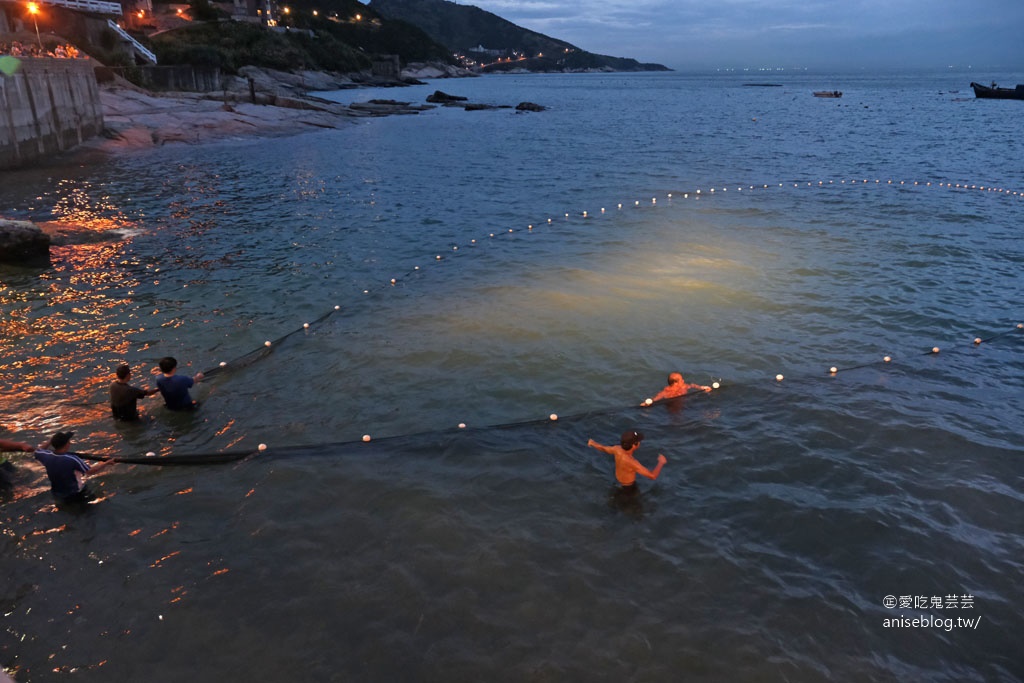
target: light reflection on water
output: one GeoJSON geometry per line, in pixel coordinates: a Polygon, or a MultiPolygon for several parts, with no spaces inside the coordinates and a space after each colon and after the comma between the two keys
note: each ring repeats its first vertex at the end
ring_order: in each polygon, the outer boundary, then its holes
{"type": "Polygon", "coordinates": [[[59,668],[90,680],[160,676],[165,680],[401,679],[590,680],[607,675],[656,679],[750,680],[776,676],[794,680],[997,679],[1020,671],[1012,629],[1019,600],[1019,430],[1024,384],[1017,335],[974,347],[973,337],[1013,329],[1019,282],[1018,199],[925,186],[791,186],[791,178],[862,176],[875,167],[914,181],[938,158],[958,161],[957,175],[996,173],[1024,186],[1019,170],[988,149],[964,151],[930,126],[938,117],[991,118],[997,110],[954,106],[921,85],[911,109],[878,84],[867,107],[824,107],[791,91],[770,106],[739,87],[637,95],[638,101],[670,97],[619,139],[600,123],[602,96],[574,100],[608,79],[499,80],[503,88],[572,86],[548,118],[469,118],[448,112],[420,120],[388,121],[298,140],[168,150],[114,162],[62,185],[80,213],[133,229],[129,240],[57,250],[52,270],[2,270],[5,335],[0,347],[5,427],[27,438],[72,425],[84,450],[134,455],[206,452],[270,444],[266,454],[219,468],[116,467],[101,479],[106,501],[75,518],[52,509],[38,467],[24,466],[17,495],[3,502],[4,622],[4,656],[33,680],[59,668]],[[172,415],[148,398],[144,424],[113,427],[107,418],[106,387],[116,363],[127,360],[141,384],[160,355],[176,355],[189,373],[233,360],[297,329],[251,364],[232,367],[196,388],[203,405],[195,416],[172,415]],[[884,594],[972,592],[990,629],[949,634],[884,630],[884,594]],[[645,483],[640,514],[625,514],[609,500],[610,465],[584,447],[588,437],[607,442],[629,425],[646,432],[641,462],[666,452],[670,463],[656,484],[645,483]],[[675,368],[698,383],[723,377],[722,391],[674,407],[636,408],[675,368]],[[749,174],[787,186],[684,201],[663,196],[749,174]],[[886,116],[932,145],[925,156],[879,145],[873,128],[886,116]],[[55,615],[75,614],[75,637],[51,658],[55,615]],[[751,140],[748,109],[757,105],[761,138],[751,140]],[[300,327],[338,304],[342,310],[307,330],[300,327]],[[874,364],[830,377],[827,367],[874,364]],[[508,174],[542,166],[544,175],[508,174]]]}

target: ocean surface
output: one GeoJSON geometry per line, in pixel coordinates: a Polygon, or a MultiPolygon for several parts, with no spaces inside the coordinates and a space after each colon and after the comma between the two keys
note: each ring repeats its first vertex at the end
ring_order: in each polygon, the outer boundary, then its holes
{"type": "Polygon", "coordinates": [[[253,454],[227,463],[190,466],[113,465],[92,480],[101,499],[80,513],[55,508],[39,464],[18,454],[17,486],[0,500],[0,664],[19,683],[50,681],[978,681],[1023,681],[1024,531],[1024,239],[1024,102],[974,100],[969,81],[1023,82],[1018,73],[786,73],[531,75],[440,81],[400,90],[339,92],[340,102],[385,98],[422,102],[435,89],[494,105],[542,104],[547,111],[434,109],[419,115],[357,120],[348,128],[287,137],[179,146],[2,174],[0,212],[6,218],[122,230],[124,239],[54,249],[50,268],[0,267],[0,436],[38,443],[58,429],[73,429],[78,452],[124,457],[253,454]],[[150,369],[165,354],[179,358],[182,373],[217,370],[194,389],[198,412],[172,415],[157,398],[143,400],[144,423],[115,427],[105,401],[116,364],[128,362],[137,384],[153,385],[150,369]],[[586,446],[588,438],[612,445],[627,428],[645,433],[637,458],[650,467],[662,452],[669,464],[631,500],[616,496],[611,458],[586,446]],[[672,370],[718,390],[642,409],[672,370]],[[813,90],[842,90],[842,99],[815,99],[813,90]]]}

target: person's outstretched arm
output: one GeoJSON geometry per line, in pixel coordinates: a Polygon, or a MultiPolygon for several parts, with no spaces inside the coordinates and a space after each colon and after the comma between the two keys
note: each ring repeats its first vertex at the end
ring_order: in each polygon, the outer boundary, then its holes
{"type": "Polygon", "coordinates": [[[115,462],[111,460],[104,460],[90,464],[88,474],[91,476],[100,471],[101,471],[115,462]]]}
{"type": "Polygon", "coordinates": [[[636,462],[635,471],[639,474],[652,480],[655,480],[659,475],[663,467],[667,461],[666,457],[662,454],[659,454],[658,459],[658,463],[652,472],[638,462],[636,462]]]}
{"type": "Polygon", "coordinates": [[[591,439],[588,439],[588,446],[610,455],[614,455],[614,451],[609,447],[598,443],[591,439]]]}

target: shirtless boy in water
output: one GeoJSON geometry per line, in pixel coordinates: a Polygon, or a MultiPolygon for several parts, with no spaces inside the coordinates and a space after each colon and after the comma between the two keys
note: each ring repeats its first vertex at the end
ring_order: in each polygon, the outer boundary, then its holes
{"type": "Polygon", "coordinates": [[[643,434],[635,430],[628,430],[622,434],[619,446],[604,446],[589,438],[587,445],[614,457],[616,478],[620,485],[625,489],[636,487],[636,475],[639,474],[652,480],[656,479],[667,460],[663,454],[658,454],[658,463],[654,470],[649,470],[638,462],[634,456],[643,438],[643,434]]]}
{"type": "MultiPolygon", "coordinates": [[[[712,387],[703,385],[686,383],[682,375],[677,372],[669,373],[668,380],[668,385],[663,389],[657,395],[650,399],[651,403],[666,399],[676,398],[687,394],[689,390],[700,390],[706,392],[712,392],[712,387]]],[[[651,405],[646,400],[640,406],[644,406],[651,405]]]]}

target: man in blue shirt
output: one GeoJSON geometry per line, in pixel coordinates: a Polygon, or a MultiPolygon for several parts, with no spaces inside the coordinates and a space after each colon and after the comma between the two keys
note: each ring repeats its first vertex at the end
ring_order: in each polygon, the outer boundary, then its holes
{"type": "Polygon", "coordinates": [[[197,373],[194,378],[176,374],[177,362],[174,357],[164,357],[159,362],[159,369],[164,374],[156,380],[157,386],[166,403],[168,409],[178,411],[194,409],[198,404],[192,400],[189,391],[196,381],[200,381],[204,377],[201,372],[197,373]]]}
{"type": "Polygon", "coordinates": [[[94,495],[82,481],[83,475],[95,472],[109,464],[109,461],[103,461],[91,467],[78,456],[67,452],[74,432],[58,432],[51,438],[48,449],[45,445],[35,450],[35,458],[44,465],[51,484],[51,491],[60,504],[86,503],[94,499],[94,495]]]}

